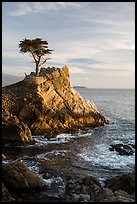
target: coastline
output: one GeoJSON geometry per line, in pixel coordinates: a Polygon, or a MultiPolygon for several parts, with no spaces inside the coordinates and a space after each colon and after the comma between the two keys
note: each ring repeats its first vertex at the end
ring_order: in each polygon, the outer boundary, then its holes
{"type": "MultiPolygon", "coordinates": [[[[84,202],[102,202],[103,199],[110,199],[111,194],[113,201],[111,200],[110,202],[116,201],[125,202],[134,202],[134,193],[130,194],[125,194],[125,198],[123,196],[124,192],[127,192],[127,185],[131,190],[131,184],[128,183],[121,179],[130,177],[132,175],[132,171],[126,172],[114,171],[110,172],[106,169],[100,169],[100,173],[97,173],[97,167],[91,167],[89,162],[89,167],[83,165],[83,161],[77,160],[76,156],[79,151],[79,147],[83,148],[82,147],[82,143],[85,142],[85,137],[81,138],[77,137],[71,142],[66,143],[59,140],[56,143],[55,140],[51,140],[51,144],[47,143],[49,145],[44,145],[36,146],[36,144],[32,145],[24,146],[25,145],[19,146],[9,147],[9,153],[14,152],[14,157],[10,154],[12,160],[18,162],[20,161],[27,165],[31,171],[33,171],[43,179],[45,183],[45,188],[42,190],[36,190],[34,198],[34,190],[30,190],[28,193],[24,191],[20,194],[13,193],[14,197],[20,202],[24,201],[33,202],[35,199],[39,202],[45,201],[46,202],[77,202],[82,199],[88,199],[84,202]],[[105,181],[117,177],[124,185],[124,187],[119,186],[119,184],[116,184],[117,180],[113,182],[117,187],[114,192],[106,187],[105,181]],[[83,189],[86,185],[86,189],[92,188],[92,193],[83,189]],[[92,187],[89,179],[84,185],[84,180],[90,178],[92,181],[92,187]],[[83,198],[83,194],[87,196],[83,198]],[[117,192],[119,194],[116,196],[117,192]],[[117,197],[118,195],[122,197],[117,197]],[[15,153],[18,152],[18,155],[15,153]]],[[[134,181],[134,173],[132,177],[132,189],[135,184],[134,181]]]]}
{"type": "MultiPolygon", "coordinates": [[[[36,134],[32,136],[37,140],[33,145],[28,143],[20,145],[21,144],[11,146],[7,146],[7,152],[3,147],[3,152],[6,157],[12,160],[9,160],[9,164],[14,159],[17,161],[27,162],[27,166],[38,175],[43,176],[43,172],[44,174],[45,188],[42,190],[38,190],[31,189],[28,193],[24,190],[16,193],[12,193],[20,203],[21,202],[26,199],[31,202],[34,199],[38,199],[38,201],[47,200],[47,202],[68,202],[76,202],[76,200],[90,202],[96,202],[97,197],[100,195],[100,199],[110,199],[110,194],[112,197],[114,202],[117,198],[117,201],[124,202],[134,202],[135,197],[132,191],[132,195],[128,193],[126,187],[121,187],[113,192],[107,189],[105,185],[105,180],[113,177],[132,173],[131,170],[124,172],[116,171],[115,169],[110,173],[108,168],[95,166],[91,166],[91,163],[87,161],[85,167],[83,164],[83,160],[77,160],[76,154],[77,156],[80,152],[85,146],[87,150],[88,145],[91,147],[95,145],[97,141],[101,141],[103,133],[105,136],[103,141],[108,141],[110,134],[110,129],[115,130],[115,126],[119,127],[126,126],[125,121],[120,119],[115,121],[114,118],[111,118],[113,111],[107,112],[109,108],[116,104],[111,104],[107,100],[112,97],[111,90],[105,95],[103,99],[100,97],[104,95],[104,93],[101,95],[93,91],[94,95],[96,93],[98,97],[94,103],[99,105],[103,101],[103,106],[102,110],[105,111],[104,115],[106,115],[111,121],[109,125],[102,126],[94,128],[89,127],[84,129],[77,129],[77,132],[72,133],[62,133],[62,136],[66,135],[69,137],[60,137],[50,138],[46,138],[44,134],[42,138],[39,140],[36,134]],[[89,188],[89,184],[84,185],[86,187],[83,187],[83,182],[79,184],[79,180],[86,178],[86,177],[91,176],[99,181],[99,185],[96,186],[92,185],[92,193],[87,190],[89,188]],[[55,192],[52,195],[58,194],[58,191],[62,185],[57,178],[61,178],[61,181],[67,181],[65,184],[64,190],[62,189],[65,194],[61,194],[62,196],[57,197],[51,196],[51,192],[55,192]],[[58,184],[51,186],[50,191],[48,186],[50,181],[54,181],[53,184],[58,184]],[[73,134],[77,135],[76,140],[72,139],[73,134]],[[37,197],[33,198],[34,191],[37,197]],[[103,176],[102,171],[106,172],[105,173],[103,176]],[[82,133],[83,137],[79,138],[82,133]],[[83,188],[87,188],[84,192],[83,188]],[[105,198],[101,197],[105,194],[105,198]],[[9,155],[7,154],[9,149],[9,155]],[[62,139],[64,141],[61,143],[62,139]],[[72,184],[69,186],[70,182],[72,184]],[[124,198],[122,197],[124,193],[124,198]],[[108,106],[109,103],[111,106],[108,106]],[[14,152],[14,156],[12,155],[14,152]],[[100,170],[100,172],[96,171],[100,170]],[[21,193],[20,195],[17,193],[21,193]]],[[[127,130],[124,134],[128,136],[124,144],[133,137],[128,135],[127,130]]],[[[89,100],[92,100],[92,94],[88,91],[89,100]]],[[[134,188],[134,174],[131,180],[134,188]]],[[[129,120],[129,124],[131,124],[131,128],[134,129],[132,124],[129,120]]],[[[85,88],[80,90],[86,90],[91,91],[85,88]]],[[[121,92],[119,91],[119,96],[121,96],[121,92]]],[[[91,153],[89,148],[89,157],[91,153]]],[[[92,155],[96,156],[92,151],[92,155]]],[[[115,155],[113,151],[111,155],[115,155]]],[[[123,131],[118,133],[123,134],[123,131]]],[[[111,136],[113,141],[113,134],[112,136],[111,136]]],[[[4,160],[4,161],[6,165],[6,160],[4,160]]],[[[124,95],[122,96],[126,99],[124,95]]],[[[115,100],[112,102],[116,102],[115,100]]],[[[114,111],[115,114],[115,108],[114,111]]],[[[119,112],[118,115],[119,118],[119,112]]],[[[133,170],[134,173],[134,167],[133,170]]]]}

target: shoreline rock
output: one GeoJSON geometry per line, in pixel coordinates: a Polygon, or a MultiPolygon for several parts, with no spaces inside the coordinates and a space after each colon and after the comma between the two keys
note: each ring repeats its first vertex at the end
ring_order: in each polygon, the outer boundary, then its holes
{"type": "Polygon", "coordinates": [[[7,164],[3,164],[2,169],[2,179],[5,186],[12,191],[24,190],[35,189],[42,189],[45,185],[45,183],[42,178],[40,178],[37,174],[32,171],[30,171],[26,165],[24,163],[20,162],[13,162],[15,163],[7,164]]]}
{"type": "Polygon", "coordinates": [[[75,90],[70,81],[69,76],[69,68],[66,66],[62,68],[54,68],[41,69],[39,76],[37,77],[32,73],[24,78],[25,79],[12,85],[7,86],[2,88],[2,135],[3,143],[14,142],[20,142],[24,143],[33,142],[32,134],[35,135],[40,135],[45,134],[45,136],[49,138],[54,136],[59,133],[67,132],[89,126],[94,127],[104,125],[110,123],[103,115],[93,102],[90,101],[81,97],[79,93],[75,90]]]}
{"type": "Polygon", "coordinates": [[[112,176],[111,178],[107,179],[104,186],[102,186],[98,178],[93,176],[84,176],[77,174],[67,174],[66,172],[58,171],[55,169],[44,169],[44,173],[42,177],[40,177],[26,166],[23,162],[13,162],[15,163],[5,164],[2,166],[3,170],[2,173],[3,183],[2,190],[3,202],[9,202],[13,201],[18,202],[27,202],[25,201],[31,202],[35,201],[36,202],[44,202],[42,201],[49,202],[135,202],[135,172],[123,174],[116,176],[112,176]],[[45,186],[48,181],[52,182],[49,187],[45,186]],[[63,189],[58,193],[60,187],[63,189]]]}
{"type": "Polygon", "coordinates": [[[118,155],[129,155],[127,156],[133,155],[134,151],[135,153],[134,149],[134,145],[126,144],[113,144],[109,145],[112,146],[108,149],[111,151],[115,151],[114,150],[120,154],[118,155]]]}
{"type": "Polygon", "coordinates": [[[114,177],[107,180],[106,183],[106,187],[110,188],[113,191],[119,190],[123,190],[129,194],[131,194],[132,195],[135,191],[135,171],[131,172],[133,173],[125,173],[118,176],[114,176],[114,177]]]}
{"type": "MultiPolygon", "coordinates": [[[[125,188],[124,190],[121,186],[121,189],[120,186],[117,186],[117,181],[115,184],[115,177],[110,178],[110,180],[108,181],[114,180],[112,186],[115,185],[115,189],[111,189],[108,185],[108,184],[103,187],[99,184],[98,179],[94,177],[88,177],[90,176],[81,179],[79,178],[74,179],[73,177],[68,180],[67,188],[66,193],[65,202],[135,202],[135,188],[132,187],[136,184],[135,183],[135,177],[134,173],[130,173],[132,174],[127,174],[127,178],[130,179],[132,178],[132,183],[128,184],[129,185],[128,188],[132,188],[132,193],[130,190],[130,192],[125,188]],[[89,181],[87,182],[84,181],[89,181]]],[[[118,178],[121,183],[123,181],[121,180],[123,175],[120,175],[116,177],[118,178]]]]}

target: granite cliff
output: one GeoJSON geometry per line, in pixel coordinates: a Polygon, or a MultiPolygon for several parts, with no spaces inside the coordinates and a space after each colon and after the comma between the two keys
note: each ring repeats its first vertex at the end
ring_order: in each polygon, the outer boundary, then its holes
{"type": "Polygon", "coordinates": [[[40,135],[45,134],[45,137],[52,137],[56,134],[69,131],[74,130],[88,126],[92,126],[94,127],[106,124],[109,122],[103,115],[93,102],[90,101],[81,97],[79,93],[75,90],[70,81],[69,74],[69,68],[66,66],[62,68],[54,68],[41,69],[38,77],[35,76],[35,73],[32,73],[24,78],[23,80],[11,85],[2,88],[2,137],[4,143],[11,142],[33,142],[32,135],[40,135]]]}

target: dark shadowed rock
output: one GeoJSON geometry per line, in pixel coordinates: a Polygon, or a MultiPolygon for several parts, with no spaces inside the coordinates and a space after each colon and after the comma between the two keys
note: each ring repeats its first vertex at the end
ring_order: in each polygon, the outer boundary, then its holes
{"type": "Polygon", "coordinates": [[[98,191],[95,192],[94,198],[94,202],[100,202],[107,198],[113,197],[114,195],[112,191],[113,190],[111,190],[107,188],[99,188],[98,191]]]}
{"type": "Polygon", "coordinates": [[[84,185],[90,185],[95,184],[99,186],[100,187],[101,186],[99,181],[96,177],[90,176],[86,176],[88,177],[85,177],[83,181],[84,185]]]}
{"type": "Polygon", "coordinates": [[[131,172],[133,173],[125,173],[121,175],[113,177],[107,180],[106,181],[106,187],[112,190],[113,192],[119,190],[123,190],[129,194],[131,194],[131,195],[135,193],[135,172],[131,172]]]}
{"type": "Polygon", "coordinates": [[[32,171],[30,171],[26,165],[21,162],[14,162],[16,163],[8,164],[3,164],[2,169],[2,176],[3,182],[6,186],[6,187],[11,190],[15,190],[26,189],[24,190],[36,188],[38,189],[42,189],[45,185],[45,184],[44,180],[37,175],[37,174],[32,171]]]}
{"type": "Polygon", "coordinates": [[[135,200],[129,197],[121,196],[111,196],[113,197],[108,197],[100,201],[101,202],[135,202],[135,200]]]}
{"type": "Polygon", "coordinates": [[[16,200],[11,196],[11,195],[8,190],[2,182],[2,202],[12,202],[16,200]]]}
{"type": "Polygon", "coordinates": [[[3,139],[3,143],[24,143],[33,142],[33,138],[32,137],[31,132],[27,124],[21,121],[14,115],[15,116],[11,115],[9,116],[10,115],[3,117],[2,126],[2,131],[3,139]]]}
{"type": "Polygon", "coordinates": [[[109,145],[112,147],[108,149],[111,151],[115,151],[114,150],[118,152],[120,156],[121,155],[129,155],[127,156],[132,155],[133,155],[134,151],[132,147],[130,145],[118,144],[111,144],[113,145],[109,145]]]}
{"type": "MultiPolygon", "coordinates": [[[[65,202],[111,202],[135,202],[135,190],[134,186],[135,182],[134,177],[134,171],[133,173],[127,174],[125,175],[129,176],[129,184],[128,182],[129,188],[125,190],[121,189],[124,187],[122,185],[120,186],[117,181],[115,176],[110,179],[107,180],[109,181],[112,179],[114,179],[113,183],[110,183],[113,185],[107,185],[103,187],[100,184],[96,178],[92,176],[88,176],[83,178],[77,177],[73,178],[73,177],[68,178],[67,183],[66,189],[65,202]],[[114,185],[114,189],[113,187],[114,185]]],[[[121,178],[123,175],[122,173],[119,177],[118,175],[120,181],[122,182],[121,178]]]]}

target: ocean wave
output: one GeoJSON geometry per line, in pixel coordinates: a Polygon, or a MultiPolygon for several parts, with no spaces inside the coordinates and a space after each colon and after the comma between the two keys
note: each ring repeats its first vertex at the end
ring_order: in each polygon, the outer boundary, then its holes
{"type": "MultiPolygon", "coordinates": [[[[111,146],[104,144],[97,144],[99,145],[95,145],[95,147],[93,151],[88,150],[85,148],[77,155],[84,160],[89,162],[94,166],[98,166],[111,169],[115,169],[119,170],[123,169],[128,170],[132,170],[135,164],[135,153],[131,156],[123,155],[119,155],[117,152],[113,151],[113,152],[109,150],[109,147],[111,146]]],[[[116,144],[116,141],[115,142],[116,144]]]]}

